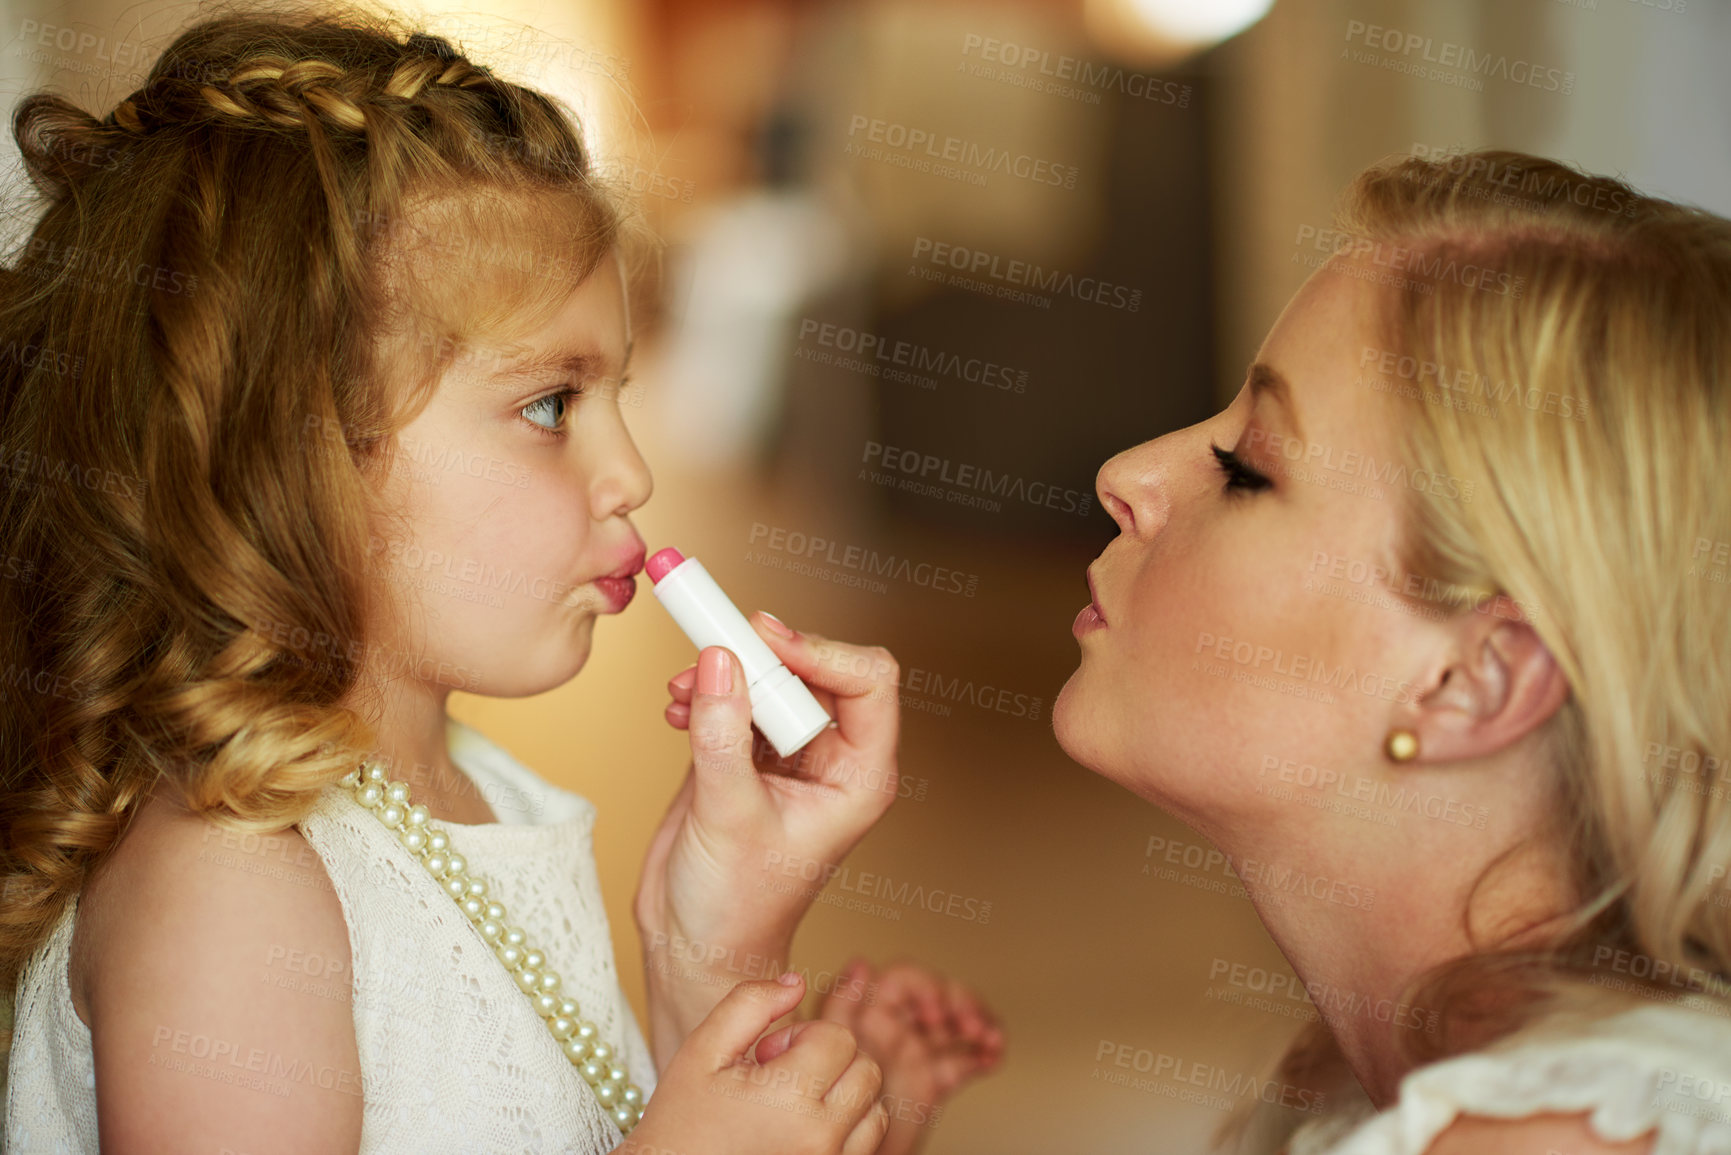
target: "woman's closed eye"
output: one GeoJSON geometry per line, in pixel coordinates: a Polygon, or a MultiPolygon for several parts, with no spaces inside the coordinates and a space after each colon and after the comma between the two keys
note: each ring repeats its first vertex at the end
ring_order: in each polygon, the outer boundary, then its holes
{"type": "Polygon", "coordinates": [[[571,403],[585,391],[579,386],[565,386],[560,389],[535,400],[520,410],[520,415],[542,435],[557,438],[565,436],[564,422],[571,403]],[[549,425],[536,418],[544,416],[550,418],[552,423],[549,425]]]}
{"type": "Polygon", "coordinates": [[[1211,443],[1211,449],[1220,468],[1226,478],[1225,487],[1226,492],[1253,492],[1269,488],[1272,483],[1269,478],[1245,464],[1234,452],[1211,443]]]}

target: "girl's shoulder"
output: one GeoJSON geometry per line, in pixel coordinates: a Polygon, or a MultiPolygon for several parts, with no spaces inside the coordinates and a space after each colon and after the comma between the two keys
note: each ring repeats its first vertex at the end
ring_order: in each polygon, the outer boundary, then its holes
{"type": "Polygon", "coordinates": [[[180,951],[219,947],[210,937],[226,940],[261,926],[291,927],[296,933],[321,937],[347,949],[342,911],[326,877],[322,861],[294,826],[270,835],[241,834],[194,814],[165,787],[145,799],[116,845],[78,893],[68,979],[81,1019],[87,1022],[91,983],[123,974],[123,968],[100,965],[150,947],[180,951]],[[219,915],[237,907],[247,910],[268,908],[269,919],[226,920],[219,915]]]}
{"type": "Polygon", "coordinates": [[[1377,1114],[1362,1094],[1293,1134],[1289,1155],[1424,1155],[1460,1118],[1478,1121],[1529,1120],[1542,1115],[1578,1117],[1606,1149],[1652,1134],[1652,1151],[1666,1155],[1714,1155],[1731,1150],[1731,1011],[1722,1000],[1690,994],[1675,1001],[1640,1006],[1587,1021],[1536,1024],[1484,1050],[1435,1062],[1406,1075],[1396,1104],[1377,1114]]]}
{"type": "Polygon", "coordinates": [[[298,1146],[320,1149],[359,1142],[361,1115],[355,1034],[348,1003],[304,994],[309,959],[339,975],[347,972],[350,945],[345,916],[318,857],[294,828],[266,836],[229,832],[160,793],[143,804],[118,845],[77,898],[66,980],[74,1008],[91,1033],[91,1055],[99,1084],[102,1134],[122,1147],[194,1146],[203,1134],[212,1150],[244,1136],[294,1136],[298,1146]],[[306,1069],[329,1071],[329,1087],[283,1074],[306,1069]]]}

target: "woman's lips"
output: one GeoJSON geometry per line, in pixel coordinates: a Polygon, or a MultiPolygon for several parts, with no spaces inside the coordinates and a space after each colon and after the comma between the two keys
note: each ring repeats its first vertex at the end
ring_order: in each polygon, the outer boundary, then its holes
{"type": "Polygon", "coordinates": [[[1092,601],[1079,612],[1072,626],[1072,633],[1078,637],[1095,629],[1103,628],[1108,624],[1100,607],[1091,568],[1087,574],[1087,582],[1092,601]]]}

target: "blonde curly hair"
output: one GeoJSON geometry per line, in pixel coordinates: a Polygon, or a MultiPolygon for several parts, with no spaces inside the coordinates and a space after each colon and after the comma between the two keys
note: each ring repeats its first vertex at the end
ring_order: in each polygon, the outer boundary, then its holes
{"type": "Polygon", "coordinates": [[[135,90],[99,119],[52,92],[33,92],[15,110],[14,135],[43,208],[30,234],[0,273],[0,348],[30,354],[0,357],[0,662],[0,987],[9,1002],[21,971],[159,780],[168,778],[194,810],[228,826],[262,833],[289,827],[370,750],[375,735],[362,704],[387,605],[368,571],[373,481],[391,466],[395,433],[427,400],[441,370],[476,336],[536,323],[630,236],[626,199],[599,178],[568,109],[544,94],[499,78],[439,37],[403,28],[395,18],[328,4],[250,10],[230,4],[181,31],[135,90]]]}

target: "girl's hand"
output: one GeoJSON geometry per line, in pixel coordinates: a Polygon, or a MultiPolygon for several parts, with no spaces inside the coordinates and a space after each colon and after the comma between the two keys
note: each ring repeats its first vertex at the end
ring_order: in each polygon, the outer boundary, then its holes
{"type": "Polygon", "coordinates": [[[652,1042],[657,1056],[666,1056],[733,982],[784,970],[794,930],[807,908],[843,858],[894,800],[898,789],[899,667],[889,651],[792,631],[761,610],[750,617],[753,627],[786,666],[805,682],[837,723],[785,761],[753,730],[743,669],[731,650],[708,646],[697,663],[669,681],[668,723],[688,731],[694,761],[650,846],[633,908],[643,942],[651,1005],[652,1042]]]}
{"type": "MultiPolygon", "coordinates": [[[[877,1155],[906,1155],[917,1150],[941,1118],[943,1102],[969,1080],[994,1071],[1004,1054],[1004,1034],[990,1010],[970,988],[914,963],[897,963],[874,975],[871,964],[857,959],[843,972],[821,1007],[820,1018],[846,1026],[883,1069],[882,1100],[887,1110],[890,1130],[877,1155]]],[[[788,1032],[779,1030],[763,1039],[756,1050],[760,1060],[774,1057],[788,1032]]]]}
{"type": "Polygon", "coordinates": [[[882,1077],[876,1061],[858,1049],[850,1031],[835,1022],[805,1022],[770,1059],[761,1062],[746,1053],[770,1023],[796,1008],[804,991],[804,981],[790,973],[790,984],[769,980],[740,983],[722,998],[673,1056],[650,1099],[642,1120],[616,1151],[623,1155],[865,1155],[878,1150],[888,1127],[887,1113],[878,1098],[882,1077]]]}

